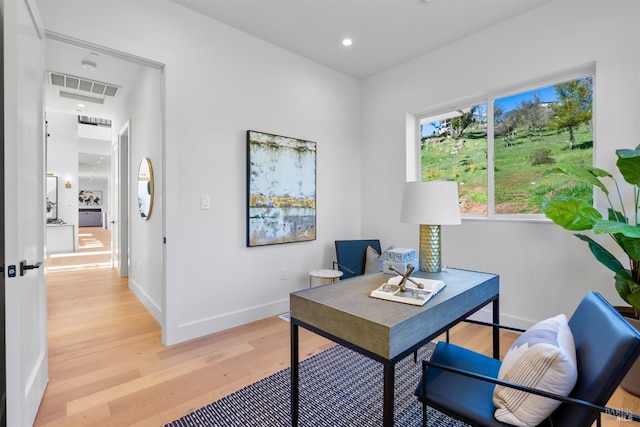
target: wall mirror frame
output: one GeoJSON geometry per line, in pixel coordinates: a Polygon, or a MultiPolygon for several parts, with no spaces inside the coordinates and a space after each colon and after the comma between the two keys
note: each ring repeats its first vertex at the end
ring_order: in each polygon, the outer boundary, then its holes
{"type": "Polygon", "coordinates": [[[154,181],[152,164],[149,158],[146,157],[141,160],[138,173],[138,203],[140,215],[144,220],[148,220],[150,217],[152,212],[154,196],[154,181]]]}
{"type": "Polygon", "coordinates": [[[47,175],[46,184],[46,215],[47,223],[55,223],[58,218],[57,206],[58,200],[58,177],[51,175],[47,175]]]}

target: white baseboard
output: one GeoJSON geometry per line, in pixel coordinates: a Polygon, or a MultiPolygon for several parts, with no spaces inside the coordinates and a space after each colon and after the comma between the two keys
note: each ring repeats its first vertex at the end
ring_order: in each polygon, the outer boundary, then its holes
{"type": "MultiPolygon", "coordinates": [[[[527,329],[535,323],[529,320],[520,318],[509,314],[501,313],[500,316],[500,323],[501,325],[513,327],[523,329],[527,329]]],[[[492,310],[490,305],[483,308],[469,317],[469,319],[486,322],[493,323],[492,314],[492,310]]]]}
{"type": "Polygon", "coordinates": [[[171,345],[197,338],[256,321],[281,314],[289,311],[289,298],[233,312],[221,314],[221,315],[198,320],[193,322],[180,324],[170,335],[171,339],[165,345],[171,345]]]}
{"type": "Polygon", "coordinates": [[[152,300],[144,290],[133,280],[130,277],[128,281],[129,285],[129,288],[136,296],[143,305],[151,314],[160,325],[162,325],[162,308],[152,300]]]}

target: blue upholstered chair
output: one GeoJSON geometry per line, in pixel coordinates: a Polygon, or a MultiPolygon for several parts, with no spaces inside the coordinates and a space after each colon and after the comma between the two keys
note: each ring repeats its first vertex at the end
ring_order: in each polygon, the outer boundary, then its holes
{"type": "Polygon", "coordinates": [[[367,247],[370,246],[381,254],[381,248],[380,241],[376,239],[371,239],[367,240],[335,240],[336,256],[337,260],[334,264],[334,269],[336,268],[344,273],[341,279],[344,279],[364,274],[365,268],[367,247]]]}
{"type": "MultiPolygon", "coordinates": [[[[639,421],[639,416],[604,407],[631,366],[640,354],[640,333],[597,293],[591,292],[581,302],[568,322],[575,343],[577,360],[577,382],[568,398],[537,392],[535,394],[554,398],[563,402],[540,426],[571,427],[591,426],[595,419],[599,427],[601,412],[639,421]]],[[[494,418],[495,407],[492,398],[495,384],[514,385],[496,379],[501,365],[499,361],[449,343],[439,342],[429,361],[423,361],[423,375],[415,394],[423,404],[423,425],[427,425],[427,406],[431,406],[452,417],[476,426],[508,426],[494,418]]],[[[535,392],[528,388],[514,387],[529,392],[535,392]]]]}

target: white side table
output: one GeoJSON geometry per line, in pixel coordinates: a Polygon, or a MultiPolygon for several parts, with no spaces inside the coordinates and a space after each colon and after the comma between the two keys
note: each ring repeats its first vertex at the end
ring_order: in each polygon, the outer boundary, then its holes
{"type": "Polygon", "coordinates": [[[331,283],[338,281],[343,274],[343,272],[338,270],[328,269],[319,269],[310,271],[310,287],[331,283]]]}

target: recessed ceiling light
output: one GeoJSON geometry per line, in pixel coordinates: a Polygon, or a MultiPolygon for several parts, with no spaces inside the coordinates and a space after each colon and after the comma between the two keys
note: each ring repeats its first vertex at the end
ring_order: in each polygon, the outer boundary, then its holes
{"type": "Polygon", "coordinates": [[[85,104],[79,103],[78,102],[77,107],[82,108],[86,107],[85,106],[85,104]]]}
{"type": "Polygon", "coordinates": [[[348,38],[344,38],[342,42],[343,46],[351,46],[353,42],[352,43],[352,39],[348,38]]]}
{"type": "Polygon", "coordinates": [[[90,71],[96,70],[97,66],[95,62],[86,60],[83,60],[81,63],[82,68],[86,70],[92,70],[90,71]]]}

